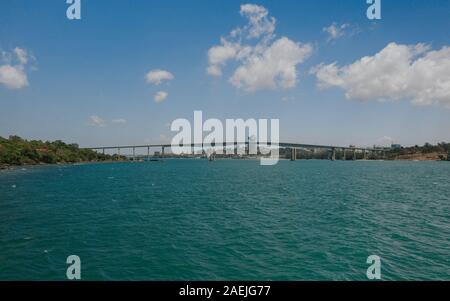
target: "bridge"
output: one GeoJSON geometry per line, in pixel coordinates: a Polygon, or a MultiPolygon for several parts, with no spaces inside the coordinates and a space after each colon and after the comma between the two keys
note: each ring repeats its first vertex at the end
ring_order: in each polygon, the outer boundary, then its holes
{"type": "MultiPolygon", "coordinates": [[[[260,147],[277,147],[280,149],[289,149],[291,162],[297,160],[297,150],[315,150],[317,149],[328,150],[330,155],[330,160],[336,160],[336,152],[339,151],[343,152],[342,160],[347,160],[347,153],[350,153],[351,159],[356,160],[356,153],[362,153],[365,160],[370,153],[382,153],[384,157],[385,148],[372,148],[348,146],[348,147],[343,146],[321,145],[283,142],[279,143],[269,143],[251,142],[247,141],[245,142],[230,142],[212,143],[207,145],[200,143],[183,144],[179,146],[193,149],[198,148],[203,151],[206,148],[214,148],[223,147],[223,154],[236,154],[239,146],[245,146],[245,153],[247,156],[251,145],[256,146],[259,154],[260,147]],[[233,150],[232,153],[226,148],[233,146],[233,150]]],[[[93,150],[104,154],[108,150],[117,150],[116,155],[121,156],[121,150],[127,149],[132,151],[132,158],[137,159],[136,152],[137,149],[147,149],[147,158],[150,159],[150,148],[161,148],[160,156],[165,157],[165,150],[171,148],[172,144],[149,144],[147,145],[135,145],[88,147],[83,149],[93,150]]]]}

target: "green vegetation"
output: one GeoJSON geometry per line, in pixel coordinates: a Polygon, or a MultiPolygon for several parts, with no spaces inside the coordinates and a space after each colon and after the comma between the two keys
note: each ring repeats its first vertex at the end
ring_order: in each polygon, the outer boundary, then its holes
{"type": "MultiPolygon", "coordinates": [[[[126,157],[114,155],[104,155],[88,149],[80,149],[77,144],[67,144],[59,140],[53,142],[36,140],[32,140],[28,141],[17,136],[11,136],[7,139],[0,137],[0,169],[9,168],[7,166],[24,165],[68,163],[91,162],[126,160],[126,157]]],[[[387,148],[383,151],[379,152],[369,152],[365,159],[374,160],[380,159],[391,160],[450,160],[450,143],[443,143],[432,145],[428,143],[422,146],[405,147],[397,148],[387,148]]],[[[297,157],[303,159],[330,159],[330,152],[326,150],[314,152],[312,151],[298,150],[297,157]]],[[[290,158],[290,150],[286,149],[281,149],[280,154],[281,158],[290,158]]],[[[344,153],[340,150],[336,150],[336,159],[341,161],[344,157],[344,153]]],[[[353,153],[349,150],[345,157],[348,161],[353,159],[353,153]]],[[[356,160],[365,158],[362,153],[356,153],[356,160]]]]}
{"type": "Polygon", "coordinates": [[[16,136],[11,136],[7,139],[0,137],[0,168],[4,168],[10,165],[23,165],[46,164],[67,163],[88,162],[92,162],[112,160],[118,158],[113,156],[100,154],[91,150],[84,149],[80,149],[77,144],[67,144],[59,140],[52,142],[45,142],[37,140],[28,141],[16,136]]]}
{"type": "MultiPolygon", "coordinates": [[[[353,160],[353,157],[357,160],[365,159],[372,160],[426,160],[430,161],[435,160],[450,161],[450,143],[441,142],[436,145],[431,145],[430,143],[426,143],[422,146],[418,146],[393,148],[386,148],[382,150],[374,152],[368,151],[365,157],[362,152],[356,151],[355,158],[352,150],[347,150],[345,156],[343,151],[337,148],[335,154],[336,160],[353,160]]],[[[331,151],[326,149],[314,151],[301,149],[297,151],[297,158],[306,159],[331,159],[331,151]]],[[[280,149],[280,157],[288,159],[291,157],[290,149],[280,149]]]]}
{"type": "Polygon", "coordinates": [[[403,159],[436,160],[450,160],[450,143],[442,142],[435,145],[431,145],[430,143],[426,143],[422,146],[417,145],[410,147],[403,147],[390,150],[386,152],[387,158],[392,160],[399,159],[403,159]]]}

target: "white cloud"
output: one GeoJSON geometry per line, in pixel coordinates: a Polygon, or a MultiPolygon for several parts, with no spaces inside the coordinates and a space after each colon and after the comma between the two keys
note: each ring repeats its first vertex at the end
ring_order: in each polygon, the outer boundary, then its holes
{"type": "Polygon", "coordinates": [[[154,96],[154,101],[158,103],[161,102],[162,102],[168,97],[168,93],[163,91],[161,91],[157,92],[154,96]]]}
{"type": "Polygon", "coordinates": [[[221,68],[219,66],[215,65],[209,65],[207,69],[207,73],[212,76],[221,76],[222,74],[221,68]]]}
{"type": "Polygon", "coordinates": [[[20,89],[27,86],[28,84],[27,74],[25,72],[23,66],[19,65],[14,66],[8,65],[2,65],[4,66],[0,66],[0,84],[2,84],[11,89],[20,89]]]}
{"type": "Polygon", "coordinates": [[[112,123],[117,124],[126,124],[127,122],[127,120],[122,118],[116,118],[118,119],[114,119],[113,118],[112,123]]]}
{"type": "Polygon", "coordinates": [[[439,104],[450,107],[450,47],[444,47],[439,50],[432,50],[426,44],[408,45],[401,45],[394,43],[390,43],[382,50],[373,56],[366,56],[349,65],[340,67],[335,63],[327,65],[322,64],[312,69],[311,73],[316,75],[319,88],[339,87],[345,90],[346,98],[364,101],[374,100],[383,101],[407,99],[417,105],[426,105],[439,104]]]}
{"type": "Polygon", "coordinates": [[[27,64],[28,60],[28,55],[26,51],[26,50],[16,47],[14,50],[14,52],[21,65],[23,65],[27,64]]]}
{"type": "Polygon", "coordinates": [[[266,89],[287,88],[291,88],[295,86],[297,81],[297,65],[302,63],[309,57],[312,52],[312,46],[308,44],[301,44],[284,37],[276,39],[274,34],[276,21],[273,17],[270,17],[267,9],[261,6],[250,4],[241,5],[240,14],[247,18],[247,24],[243,27],[239,27],[232,31],[227,38],[221,38],[221,43],[210,48],[208,52],[208,57],[209,65],[207,69],[208,74],[214,76],[222,76],[222,70],[230,60],[238,64],[233,74],[228,81],[235,87],[250,92],[266,89]],[[243,39],[249,44],[243,44],[243,39]]]}
{"type": "Polygon", "coordinates": [[[106,126],[106,122],[100,117],[96,115],[94,115],[89,117],[89,125],[94,126],[104,127],[106,126]]]}
{"type": "Polygon", "coordinates": [[[209,49],[208,54],[209,62],[210,64],[207,70],[208,74],[215,76],[222,76],[221,66],[225,65],[228,60],[235,58],[235,57],[239,50],[240,46],[236,44],[234,45],[222,38],[222,45],[216,46],[209,49]]]}
{"type": "Polygon", "coordinates": [[[326,32],[328,35],[328,41],[335,40],[339,38],[344,36],[346,34],[345,29],[349,27],[349,24],[343,24],[339,25],[336,23],[334,23],[329,26],[324,28],[323,27],[323,32],[326,32]]]}
{"type": "Polygon", "coordinates": [[[269,13],[267,9],[262,6],[260,6],[253,4],[245,4],[241,5],[240,12],[241,15],[246,17],[250,21],[246,28],[248,31],[248,38],[258,38],[264,35],[270,35],[274,34],[276,21],[275,18],[267,16],[269,13]]]}
{"type": "Polygon", "coordinates": [[[174,79],[174,78],[173,74],[165,70],[155,69],[157,70],[152,70],[146,74],[146,76],[147,82],[153,84],[158,85],[162,83],[162,82],[166,80],[166,81],[174,79]]]}
{"type": "Polygon", "coordinates": [[[248,91],[254,91],[268,88],[273,89],[278,87],[287,88],[293,88],[296,84],[297,74],[296,65],[302,63],[310,54],[312,49],[309,45],[303,46],[284,37],[275,41],[271,46],[267,48],[259,55],[252,56],[240,66],[235,71],[229,81],[237,88],[243,88],[248,91]]]}
{"type": "Polygon", "coordinates": [[[0,65],[0,83],[11,89],[20,89],[28,86],[28,79],[25,67],[28,62],[28,55],[26,50],[16,47],[13,52],[15,56],[16,60],[16,64],[13,65],[13,55],[10,53],[1,50],[1,60],[4,65],[0,65]]]}

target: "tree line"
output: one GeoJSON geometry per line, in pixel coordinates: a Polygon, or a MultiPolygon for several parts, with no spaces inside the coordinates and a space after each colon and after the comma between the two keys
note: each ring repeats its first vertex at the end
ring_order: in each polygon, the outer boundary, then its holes
{"type": "Polygon", "coordinates": [[[428,143],[426,143],[422,146],[417,145],[409,147],[405,147],[397,148],[392,149],[387,152],[388,158],[394,159],[400,156],[404,156],[420,154],[424,155],[431,154],[437,154],[440,160],[450,160],[450,143],[442,142],[435,145],[428,143]]]}
{"type": "Polygon", "coordinates": [[[101,154],[91,150],[85,149],[80,149],[77,144],[67,144],[59,140],[54,141],[26,140],[18,136],[9,136],[9,138],[0,137],[0,165],[4,166],[13,165],[53,164],[60,163],[74,163],[85,162],[106,161],[116,159],[118,157],[105,154],[101,154]]]}

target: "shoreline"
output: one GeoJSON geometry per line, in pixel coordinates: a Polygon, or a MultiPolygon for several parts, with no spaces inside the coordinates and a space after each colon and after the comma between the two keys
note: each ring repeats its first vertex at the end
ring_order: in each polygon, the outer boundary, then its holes
{"type": "Polygon", "coordinates": [[[128,161],[127,161],[105,160],[107,161],[90,161],[76,162],[54,163],[48,163],[26,164],[18,165],[4,164],[0,164],[0,172],[4,172],[17,170],[25,168],[43,167],[54,166],[72,166],[79,165],[92,164],[113,163],[130,162],[128,161]]]}
{"type": "MultiPolygon", "coordinates": [[[[0,172],[4,172],[13,171],[25,168],[43,167],[54,166],[72,166],[90,164],[99,164],[122,163],[142,163],[148,161],[140,161],[124,160],[120,161],[112,160],[108,160],[104,161],[92,161],[60,163],[48,163],[28,164],[16,165],[4,164],[0,164],[0,172]]],[[[359,161],[370,162],[450,162],[449,160],[429,159],[408,159],[398,158],[396,159],[390,159],[368,160],[334,160],[337,161],[346,161],[355,162],[359,161]]],[[[255,161],[260,160],[260,158],[217,158],[216,161],[229,160],[242,160],[255,161]]],[[[332,161],[325,159],[302,159],[300,158],[295,161],[332,161]]],[[[175,158],[167,157],[166,159],[175,159],[184,160],[195,159],[193,158],[175,158]]],[[[290,161],[290,159],[284,158],[279,158],[279,161],[290,161]]]]}

